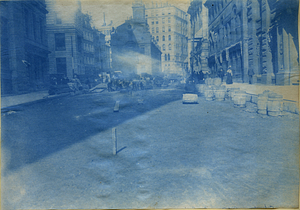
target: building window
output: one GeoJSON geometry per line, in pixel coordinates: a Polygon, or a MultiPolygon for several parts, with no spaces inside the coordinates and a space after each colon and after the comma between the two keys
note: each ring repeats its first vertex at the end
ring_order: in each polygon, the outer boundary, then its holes
{"type": "Polygon", "coordinates": [[[159,24],[159,21],[156,21],[156,24],[159,24]]]}
{"type": "Polygon", "coordinates": [[[33,23],[32,21],[33,31],[33,37],[35,41],[37,38],[37,34],[36,19],[36,15],[33,14],[32,19],[33,23]]]}
{"type": "Polygon", "coordinates": [[[29,37],[29,33],[31,24],[29,23],[30,19],[29,17],[29,13],[27,9],[24,10],[25,16],[25,24],[26,36],[29,37]]]}
{"type": "Polygon", "coordinates": [[[62,24],[62,19],[58,17],[56,19],[56,24],[62,24]]]}
{"type": "Polygon", "coordinates": [[[156,27],[156,33],[159,33],[159,27],[156,27]]]}
{"type": "Polygon", "coordinates": [[[170,61],[170,54],[168,54],[168,61],[170,61]]]}
{"type": "Polygon", "coordinates": [[[163,51],[165,51],[165,44],[163,44],[162,47],[163,51]]]}
{"type": "Polygon", "coordinates": [[[168,38],[169,41],[171,41],[171,35],[169,35],[168,38]]]}
{"type": "Polygon", "coordinates": [[[65,34],[63,33],[56,33],[55,36],[55,50],[58,51],[64,51],[66,50],[65,43],[65,34]]]}
{"type": "Polygon", "coordinates": [[[62,74],[66,76],[67,76],[67,70],[66,61],[66,57],[59,57],[61,58],[56,58],[56,64],[57,70],[57,74],[62,74]]]}
{"type": "Polygon", "coordinates": [[[77,36],[77,48],[78,52],[82,52],[82,39],[78,34],[77,36]]]}
{"type": "Polygon", "coordinates": [[[45,30],[44,29],[43,19],[40,18],[39,24],[40,24],[39,28],[40,26],[40,38],[42,44],[44,41],[45,30]]]}
{"type": "Polygon", "coordinates": [[[171,26],[168,26],[168,31],[171,32],[171,26]]]}
{"type": "Polygon", "coordinates": [[[154,26],[152,29],[152,33],[154,33],[154,26]]]}
{"type": "Polygon", "coordinates": [[[162,32],[165,32],[165,26],[162,26],[162,32]]]}
{"type": "Polygon", "coordinates": [[[163,34],[162,39],[162,41],[165,41],[165,36],[163,34]]]}
{"type": "Polygon", "coordinates": [[[154,21],[152,21],[152,25],[154,25],[154,21]]]}
{"type": "Polygon", "coordinates": [[[169,51],[170,50],[172,50],[172,47],[170,43],[168,46],[169,51]]]}
{"type": "Polygon", "coordinates": [[[165,18],[162,18],[162,24],[165,24],[165,18]]]}
{"type": "Polygon", "coordinates": [[[171,23],[171,19],[172,18],[168,17],[168,23],[171,23]]]}
{"type": "Polygon", "coordinates": [[[159,42],[159,36],[156,36],[156,41],[159,42]]]}
{"type": "Polygon", "coordinates": [[[165,61],[167,61],[167,54],[165,54],[165,61]]]}

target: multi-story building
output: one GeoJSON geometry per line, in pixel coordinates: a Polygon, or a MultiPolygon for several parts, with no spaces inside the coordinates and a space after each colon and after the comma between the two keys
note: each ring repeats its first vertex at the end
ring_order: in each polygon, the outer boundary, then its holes
{"type": "MultiPolygon", "coordinates": [[[[98,75],[102,71],[100,61],[100,47],[99,45],[100,39],[105,39],[104,36],[100,36],[98,31],[91,26],[91,16],[82,13],[80,1],[74,2],[78,5],[69,6],[67,7],[69,11],[68,16],[63,16],[64,13],[60,13],[55,1],[47,0],[47,5],[49,9],[49,12],[47,16],[47,21],[48,43],[51,54],[49,54],[49,62],[50,74],[54,74],[61,77],[65,76],[71,79],[76,74],[80,77],[93,77],[98,75]]],[[[62,8],[64,5],[60,5],[62,8]]]]}
{"type": "Polygon", "coordinates": [[[111,36],[112,64],[112,69],[115,71],[121,71],[126,74],[134,73],[137,74],[141,74],[145,73],[154,75],[161,73],[161,53],[160,48],[152,37],[149,31],[148,25],[145,16],[145,6],[140,0],[136,0],[132,5],[133,13],[133,18],[125,21],[125,23],[117,27],[114,31],[111,36]]]}
{"type": "Polygon", "coordinates": [[[110,47],[107,43],[105,39],[106,35],[98,31],[95,31],[94,41],[95,51],[95,64],[100,71],[101,72],[110,72],[111,70],[111,52],[110,47]]]}
{"type": "Polygon", "coordinates": [[[113,30],[113,24],[112,20],[109,24],[106,24],[105,19],[105,12],[104,14],[104,22],[102,26],[98,27],[98,29],[101,33],[105,35],[105,45],[106,46],[102,45],[102,53],[105,58],[106,58],[103,65],[104,65],[108,72],[111,68],[111,64],[112,60],[110,44],[111,44],[111,34],[113,30]]]}
{"type": "Polygon", "coordinates": [[[157,42],[161,48],[162,54],[162,72],[168,74],[176,74],[183,75],[185,71],[184,63],[188,55],[188,42],[187,38],[188,24],[188,18],[187,13],[176,7],[166,3],[161,5],[154,4],[147,6],[146,12],[146,16],[150,31],[151,34],[157,42]]]}
{"type": "Polygon", "coordinates": [[[298,1],[291,1],[287,4],[284,0],[271,1],[265,0],[250,0],[246,1],[232,0],[207,0],[204,5],[209,9],[208,13],[209,21],[208,25],[209,29],[209,49],[208,64],[211,71],[214,72],[219,71],[221,67],[226,70],[231,65],[235,81],[239,82],[286,85],[297,83],[298,77],[299,62],[298,61],[299,57],[297,25],[298,1]]]}
{"type": "Polygon", "coordinates": [[[188,38],[188,64],[190,74],[198,74],[201,70],[204,74],[209,72],[207,59],[209,51],[208,28],[208,10],[204,5],[204,1],[200,0],[192,0],[190,6],[188,9],[188,13],[190,16],[190,28],[188,38]]]}
{"type": "Polygon", "coordinates": [[[1,30],[1,93],[3,94],[33,91],[43,89],[47,86],[48,78],[48,52],[46,26],[46,15],[47,13],[45,1],[41,0],[34,0],[30,1],[1,1],[0,4],[1,30]]]}

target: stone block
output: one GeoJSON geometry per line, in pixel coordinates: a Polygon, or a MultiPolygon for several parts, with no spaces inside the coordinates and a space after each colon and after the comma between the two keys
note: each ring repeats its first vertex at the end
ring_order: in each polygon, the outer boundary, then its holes
{"type": "Polygon", "coordinates": [[[198,95],[196,94],[183,94],[183,101],[182,99],[183,104],[194,104],[198,103],[198,95]]]}

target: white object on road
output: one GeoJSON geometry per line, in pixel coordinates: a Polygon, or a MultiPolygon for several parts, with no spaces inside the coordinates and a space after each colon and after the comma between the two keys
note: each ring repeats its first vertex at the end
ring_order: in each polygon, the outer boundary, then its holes
{"type": "Polygon", "coordinates": [[[183,94],[183,104],[193,104],[198,103],[198,95],[196,94],[183,94]]]}
{"type": "Polygon", "coordinates": [[[113,150],[113,155],[116,155],[117,153],[117,129],[116,128],[112,128],[112,136],[113,150]]]}
{"type": "Polygon", "coordinates": [[[103,89],[103,90],[107,89],[107,83],[101,83],[97,85],[89,90],[89,91],[93,91],[99,89],[103,89]]]}
{"type": "Polygon", "coordinates": [[[119,102],[121,101],[116,101],[114,108],[114,112],[119,112],[119,102]]]}
{"type": "Polygon", "coordinates": [[[138,99],[138,104],[144,104],[144,99],[138,99]]]}

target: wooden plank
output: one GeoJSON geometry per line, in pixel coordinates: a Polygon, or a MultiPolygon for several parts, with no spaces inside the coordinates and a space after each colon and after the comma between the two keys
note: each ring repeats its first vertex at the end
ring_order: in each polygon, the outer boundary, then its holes
{"type": "Polygon", "coordinates": [[[117,153],[117,129],[116,128],[112,128],[112,139],[113,151],[113,155],[116,155],[117,153]]]}

